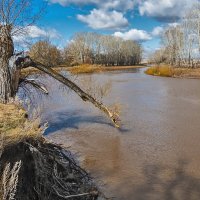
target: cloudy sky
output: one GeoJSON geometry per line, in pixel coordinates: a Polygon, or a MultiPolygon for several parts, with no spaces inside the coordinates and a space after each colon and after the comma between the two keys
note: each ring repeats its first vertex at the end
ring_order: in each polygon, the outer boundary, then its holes
{"type": "MultiPolygon", "coordinates": [[[[98,32],[98,33],[114,35],[122,38],[126,40],[136,40],[142,43],[146,51],[152,51],[160,47],[160,42],[159,37],[165,27],[177,22],[184,15],[185,11],[199,0],[38,0],[38,4],[43,1],[47,1],[47,7],[45,13],[35,26],[29,27],[27,37],[36,38],[40,38],[46,35],[53,41],[53,43],[61,47],[65,45],[72,37],[74,33],[79,32],[98,32]]],[[[20,41],[21,38],[15,38],[20,41]]]]}

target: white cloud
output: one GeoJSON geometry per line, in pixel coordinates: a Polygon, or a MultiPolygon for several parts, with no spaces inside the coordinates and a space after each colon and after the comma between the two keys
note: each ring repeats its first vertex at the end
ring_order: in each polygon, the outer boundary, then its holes
{"type": "Polygon", "coordinates": [[[114,9],[120,11],[125,11],[133,9],[134,5],[134,0],[114,0],[108,1],[108,0],[104,2],[106,3],[102,3],[102,1],[98,1],[100,2],[99,8],[100,7],[107,9],[114,9]]]}
{"type": "Polygon", "coordinates": [[[130,30],[126,32],[116,32],[115,31],[114,36],[122,38],[125,40],[131,40],[140,41],[144,41],[152,39],[150,35],[150,34],[143,30],[133,29],[130,30]]]}
{"type": "Polygon", "coordinates": [[[152,17],[154,17],[161,21],[175,21],[182,17],[188,8],[189,8],[195,3],[199,2],[199,0],[46,0],[52,3],[58,3],[63,6],[74,5],[81,6],[88,5],[92,5],[96,7],[97,9],[110,10],[110,11],[114,10],[122,12],[125,12],[129,10],[133,10],[134,6],[137,6],[141,15],[146,15],[152,17]]]}
{"type": "Polygon", "coordinates": [[[27,36],[31,38],[45,37],[47,34],[48,33],[44,30],[36,26],[28,26],[27,28],[26,26],[25,32],[27,33],[26,37],[27,36]]]}
{"type": "Polygon", "coordinates": [[[18,44],[19,45],[26,46],[24,45],[33,39],[39,39],[46,38],[51,39],[51,40],[60,38],[60,34],[54,29],[43,29],[37,26],[29,26],[21,30],[20,32],[16,32],[13,37],[14,42],[18,44]]]}
{"type": "Polygon", "coordinates": [[[52,3],[58,3],[63,6],[73,5],[80,6],[88,5],[92,5],[94,6],[93,10],[90,10],[90,14],[86,15],[80,15],[82,14],[77,15],[78,20],[79,20],[85,23],[90,27],[94,29],[107,29],[118,30],[120,29],[128,26],[128,20],[124,17],[124,13],[129,10],[133,9],[135,4],[136,0],[46,0],[52,3]]]}
{"type": "Polygon", "coordinates": [[[54,3],[58,3],[63,6],[66,6],[71,4],[80,6],[84,5],[88,5],[92,4],[98,7],[99,8],[109,10],[109,9],[113,9],[119,11],[123,11],[133,9],[135,0],[49,0],[49,2],[54,3]]]}
{"type": "Polygon", "coordinates": [[[164,28],[160,26],[156,26],[158,27],[155,27],[151,33],[152,35],[153,36],[158,37],[156,36],[161,36],[164,30],[164,28]]]}
{"type": "Polygon", "coordinates": [[[154,28],[151,33],[152,36],[154,37],[158,37],[162,35],[165,31],[167,29],[171,27],[176,27],[181,24],[177,23],[168,23],[166,26],[162,27],[163,26],[158,26],[154,27],[154,28]]]}
{"type": "Polygon", "coordinates": [[[158,20],[169,21],[174,21],[178,19],[184,15],[185,11],[193,5],[193,4],[198,2],[198,0],[156,0],[144,0],[140,1],[138,0],[139,2],[139,10],[141,15],[145,15],[157,18],[158,20]]]}
{"type": "Polygon", "coordinates": [[[91,4],[95,4],[99,1],[97,0],[49,0],[49,2],[54,3],[58,3],[63,6],[66,6],[71,4],[80,5],[91,4]]]}
{"type": "Polygon", "coordinates": [[[94,29],[107,29],[118,30],[122,28],[124,28],[128,26],[128,21],[123,15],[121,12],[114,11],[110,11],[93,9],[90,13],[89,15],[77,15],[77,18],[81,21],[87,24],[88,24],[88,26],[94,29]]]}
{"type": "Polygon", "coordinates": [[[176,27],[181,24],[178,23],[168,23],[168,26],[171,27],[176,27]]]}
{"type": "Polygon", "coordinates": [[[28,26],[25,31],[27,31],[25,32],[29,35],[26,35],[30,38],[35,38],[46,37],[50,39],[57,39],[61,36],[60,35],[55,29],[44,29],[40,28],[37,26],[28,26]]]}

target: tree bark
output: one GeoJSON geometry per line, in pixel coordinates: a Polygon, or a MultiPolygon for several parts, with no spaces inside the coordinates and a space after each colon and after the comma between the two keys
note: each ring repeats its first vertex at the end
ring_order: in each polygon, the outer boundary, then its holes
{"type": "Polygon", "coordinates": [[[11,78],[8,66],[8,63],[5,58],[1,57],[0,58],[0,103],[7,103],[12,96],[13,95],[12,93],[11,82],[11,78]]]}
{"type": "Polygon", "coordinates": [[[7,103],[9,100],[14,94],[12,88],[11,74],[9,68],[9,60],[13,54],[14,45],[10,34],[11,33],[11,29],[12,27],[8,25],[0,25],[0,102],[3,103],[7,103]]]}

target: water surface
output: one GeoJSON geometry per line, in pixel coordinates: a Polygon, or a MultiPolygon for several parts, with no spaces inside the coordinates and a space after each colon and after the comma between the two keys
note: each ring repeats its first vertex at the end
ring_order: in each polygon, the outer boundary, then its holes
{"type": "Polygon", "coordinates": [[[104,115],[91,105],[82,101],[78,96],[64,89],[55,81],[44,76],[44,80],[48,82],[51,95],[47,98],[43,98],[40,100],[43,104],[42,113],[42,119],[49,122],[49,127],[46,132],[47,137],[55,142],[63,144],[75,153],[80,162],[80,164],[88,170],[101,186],[107,197],[115,197],[119,200],[159,200],[163,199],[170,200],[179,200],[200,199],[200,80],[165,78],[148,76],[143,73],[143,69],[135,71],[117,72],[112,72],[81,76],[92,76],[92,78],[102,84],[109,80],[111,83],[111,90],[108,96],[103,99],[107,105],[116,102],[122,104],[122,110],[121,114],[122,126],[120,130],[115,129],[110,122],[104,115]]]}

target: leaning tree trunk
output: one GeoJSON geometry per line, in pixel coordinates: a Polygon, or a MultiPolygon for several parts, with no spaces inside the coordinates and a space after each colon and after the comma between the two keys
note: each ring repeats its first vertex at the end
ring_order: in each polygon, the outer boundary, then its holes
{"type": "MultiPolygon", "coordinates": [[[[81,98],[83,101],[87,101],[91,103],[96,107],[106,114],[112,121],[115,126],[115,127],[119,128],[119,122],[118,113],[115,112],[111,110],[105,106],[100,102],[96,99],[87,93],[83,91],[80,87],[70,80],[54,70],[53,69],[42,64],[41,63],[32,61],[30,57],[28,55],[27,57],[20,59],[17,60],[17,66],[20,68],[25,68],[31,66],[40,70],[41,71],[42,71],[55,79],[68,87],[81,97],[81,98]]],[[[32,80],[30,80],[22,79],[21,82],[24,82],[29,83],[33,85],[37,88],[48,94],[48,92],[42,85],[42,87],[32,80]]]]}
{"type": "Polygon", "coordinates": [[[82,90],[82,89],[73,82],[65,77],[58,73],[54,70],[52,68],[48,68],[40,63],[35,63],[34,66],[35,68],[39,69],[39,70],[44,72],[52,77],[65,85],[75,92],[75,93],[79,95],[83,101],[87,101],[91,103],[96,107],[105,113],[112,121],[114,123],[115,127],[119,128],[118,119],[119,121],[117,114],[113,112],[110,110],[100,102],[90,95],[82,90]]]}
{"type": "Polygon", "coordinates": [[[14,95],[13,92],[12,87],[11,74],[9,68],[9,60],[13,54],[13,51],[14,47],[12,39],[10,35],[10,31],[11,27],[4,25],[0,25],[0,102],[3,103],[7,103],[12,96],[14,95]]]}

